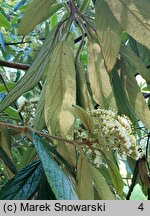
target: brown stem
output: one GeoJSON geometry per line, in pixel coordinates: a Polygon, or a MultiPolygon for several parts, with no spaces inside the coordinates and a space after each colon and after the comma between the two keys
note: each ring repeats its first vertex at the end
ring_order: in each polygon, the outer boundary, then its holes
{"type": "Polygon", "coordinates": [[[2,66],[12,68],[23,70],[27,70],[31,67],[30,66],[29,64],[24,64],[13,62],[11,62],[0,60],[0,66],[2,66]]]}
{"type": "MultiPolygon", "coordinates": [[[[98,142],[96,140],[92,142],[87,141],[85,142],[79,142],[71,140],[68,140],[64,138],[52,135],[47,134],[33,129],[33,128],[26,126],[21,126],[15,125],[8,123],[0,122],[0,127],[6,127],[14,129],[20,131],[20,133],[24,133],[25,134],[29,132],[34,132],[38,134],[40,136],[44,137],[49,140],[52,139],[59,141],[65,142],[69,144],[71,144],[75,146],[76,146],[86,145],[91,146],[93,142],[94,143],[98,142]]],[[[31,138],[30,139],[31,141],[31,138]]]]}

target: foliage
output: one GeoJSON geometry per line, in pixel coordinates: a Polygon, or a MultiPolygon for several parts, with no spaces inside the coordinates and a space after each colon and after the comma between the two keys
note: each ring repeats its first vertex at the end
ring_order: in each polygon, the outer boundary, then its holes
{"type": "Polygon", "coordinates": [[[18,1],[6,0],[0,0],[0,98],[0,185],[0,199],[82,199],[87,200],[92,199],[137,199],[136,194],[140,191],[140,199],[150,199],[150,149],[149,145],[150,133],[150,42],[149,38],[150,28],[150,2],[146,0],[116,0],[112,1],[99,0],[95,1],[89,0],[62,0],[22,0],[18,1]]]}

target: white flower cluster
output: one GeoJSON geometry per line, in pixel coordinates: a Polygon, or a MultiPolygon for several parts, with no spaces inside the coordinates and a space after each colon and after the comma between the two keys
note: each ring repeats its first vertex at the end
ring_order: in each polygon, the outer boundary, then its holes
{"type": "MultiPolygon", "coordinates": [[[[90,111],[90,114],[94,122],[95,126],[92,132],[89,135],[88,131],[82,129],[78,130],[79,134],[78,137],[80,137],[80,140],[87,140],[92,141],[97,139],[98,141],[98,145],[97,147],[106,152],[107,151],[114,150],[118,153],[123,157],[127,155],[131,157],[136,160],[142,156],[140,152],[137,150],[139,149],[136,143],[136,141],[135,137],[132,132],[132,124],[128,117],[124,116],[121,116],[117,115],[117,113],[110,109],[108,110],[101,109],[99,108],[100,109],[90,111]]],[[[98,157],[100,157],[99,154],[95,153],[98,151],[95,151],[94,154],[97,154],[98,157]]],[[[97,160],[96,157],[95,160],[97,160]]]]}

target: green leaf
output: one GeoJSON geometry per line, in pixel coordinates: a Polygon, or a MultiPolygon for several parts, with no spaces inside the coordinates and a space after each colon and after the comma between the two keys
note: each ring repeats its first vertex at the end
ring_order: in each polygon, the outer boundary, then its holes
{"type": "MultiPolygon", "coordinates": [[[[8,90],[11,90],[15,85],[16,84],[12,82],[8,82],[7,85],[8,90]]],[[[4,84],[1,83],[0,86],[0,92],[7,92],[7,90],[4,84]]]]}
{"type": "Polygon", "coordinates": [[[88,9],[91,3],[91,0],[83,0],[79,8],[80,11],[82,12],[88,9]]]}
{"type": "Polygon", "coordinates": [[[74,120],[74,116],[71,110],[71,105],[76,103],[76,90],[75,75],[75,71],[73,51],[73,42],[72,37],[69,36],[66,41],[58,42],[55,48],[52,53],[51,60],[48,66],[47,73],[48,73],[46,82],[45,87],[45,105],[44,109],[45,115],[45,121],[48,129],[50,133],[55,134],[60,134],[63,136],[67,136],[69,133],[72,134],[72,128],[74,120]]]}
{"type": "Polygon", "coordinates": [[[118,195],[122,195],[123,191],[124,183],[121,175],[117,167],[113,161],[109,159],[105,153],[103,151],[102,154],[103,155],[106,162],[107,163],[110,176],[115,189],[118,195]]]}
{"type": "Polygon", "coordinates": [[[10,23],[3,14],[0,13],[0,26],[4,27],[5,28],[11,29],[11,27],[10,23]]]}
{"type": "Polygon", "coordinates": [[[20,117],[17,110],[12,107],[9,107],[5,109],[4,112],[4,113],[8,115],[9,117],[10,118],[18,120],[19,119],[20,121],[20,117]]]}
{"type": "Polygon", "coordinates": [[[91,170],[94,181],[94,186],[96,190],[97,191],[99,196],[101,200],[113,200],[115,199],[111,191],[110,191],[109,187],[106,182],[103,176],[102,175],[95,167],[91,166],[90,169],[91,170]]]}
{"type": "Polygon", "coordinates": [[[77,199],[77,197],[74,190],[72,185],[70,181],[61,168],[56,162],[53,158],[50,152],[44,142],[42,143],[37,135],[34,132],[33,137],[33,139],[34,145],[41,161],[42,163],[43,168],[48,181],[51,188],[56,197],[56,199],[61,200],[72,200],[77,199]]]}
{"type": "MultiPolygon", "coordinates": [[[[126,95],[122,78],[121,77],[118,72],[117,68],[114,68],[112,72],[112,82],[113,90],[115,97],[116,102],[119,114],[123,114],[129,117],[132,122],[135,125],[133,126],[138,126],[138,124],[135,112],[134,111],[131,106],[129,101],[126,95]]],[[[120,63],[122,70],[124,67],[124,65],[122,61],[120,63]]]]}
{"type": "Polygon", "coordinates": [[[7,157],[6,155],[7,158],[8,160],[6,161],[4,158],[2,158],[5,164],[5,167],[9,178],[13,177],[12,176],[12,169],[10,169],[14,164],[13,157],[12,158],[11,147],[11,136],[8,130],[9,129],[3,128],[1,126],[0,131],[0,148],[5,151],[5,152],[2,152],[1,150],[2,155],[1,153],[1,155],[4,156],[5,153],[6,153],[7,157]],[[13,164],[10,168],[10,165],[9,168],[8,170],[7,168],[8,163],[10,164],[10,163],[13,164]],[[9,162],[7,163],[6,165],[6,162],[9,162]]]}
{"type": "Polygon", "coordinates": [[[34,129],[41,131],[45,125],[44,112],[45,95],[45,90],[43,87],[40,97],[36,111],[35,117],[33,121],[34,129]]]}
{"type": "Polygon", "coordinates": [[[45,71],[48,63],[49,63],[50,59],[51,52],[52,48],[54,45],[54,38],[57,28],[57,26],[50,34],[47,38],[42,47],[39,53],[34,61],[32,65],[26,73],[22,78],[16,85],[7,95],[1,103],[0,106],[0,112],[1,112],[7,107],[15,101],[19,97],[24,93],[27,91],[31,90],[32,88],[36,86],[37,82],[38,83],[45,71]]]}
{"type": "Polygon", "coordinates": [[[90,85],[92,92],[94,100],[103,108],[108,109],[109,107],[116,108],[116,104],[112,89],[111,83],[110,82],[110,78],[107,72],[105,67],[103,58],[101,53],[101,49],[99,45],[93,40],[90,40],[88,46],[88,70],[90,85]]]}
{"type": "Polygon", "coordinates": [[[81,61],[80,59],[82,50],[82,47],[80,47],[76,57],[75,65],[76,71],[76,77],[77,93],[77,105],[78,105],[85,109],[89,110],[93,109],[93,106],[92,101],[90,95],[88,91],[87,81],[86,74],[84,67],[84,66],[81,61]]]}
{"type": "Polygon", "coordinates": [[[91,166],[88,162],[85,156],[83,155],[81,155],[78,162],[77,171],[77,193],[80,200],[94,200],[94,196],[93,181],[92,173],[90,173],[90,166],[91,166]]]}
{"type": "Polygon", "coordinates": [[[115,63],[119,53],[119,51],[121,40],[121,36],[122,30],[118,22],[114,16],[113,15],[106,2],[107,1],[101,0],[97,0],[96,3],[95,9],[96,9],[95,15],[96,23],[96,28],[99,41],[102,51],[102,52],[105,62],[106,67],[108,72],[112,72],[111,71],[115,63]]]}
{"type": "Polygon", "coordinates": [[[92,131],[94,127],[93,119],[92,118],[88,112],[82,108],[76,105],[72,106],[74,107],[75,112],[83,124],[88,130],[89,132],[93,132],[92,131]]]}
{"type": "Polygon", "coordinates": [[[107,0],[107,4],[108,4],[110,9],[116,18],[119,22],[123,29],[127,32],[135,39],[142,44],[150,48],[150,40],[148,40],[150,32],[150,12],[149,14],[150,8],[150,2],[147,0],[112,0],[107,0]]]}
{"type": "Polygon", "coordinates": [[[38,186],[42,176],[42,167],[38,160],[36,161],[31,164],[27,166],[20,171],[10,180],[4,185],[0,191],[0,200],[24,200],[31,199],[38,186]]]}
{"type": "Polygon", "coordinates": [[[56,198],[49,184],[48,183],[48,182],[45,175],[42,177],[42,178],[41,182],[39,186],[37,198],[37,200],[56,200],[56,198]]]}
{"type": "Polygon", "coordinates": [[[12,161],[9,157],[5,150],[0,147],[0,157],[3,161],[5,163],[6,167],[8,167],[10,171],[14,174],[17,173],[16,167],[15,167],[13,162],[12,161]]]}
{"type": "Polygon", "coordinates": [[[135,73],[135,71],[132,66],[131,68],[129,65],[125,65],[127,66],[122,69],[122,77],[124,84],[124,86],[128,100],[129,101],[132,108],[136,114],[137,116],[143,123],[149,130],[150,128],[150,112],[143,95],[141,92],[140,88],[137,83],[134,75],[135,73]]]}
{"type": "Polygon", "coordinates": [[[56,2],[54,1],[56,0],[33,0],[28,6],[22,19],[21,20],[20,25],[19,23],[18,31],[20,35],[25,35],[32,31],[35,27],[37,25],[42,22],[46,20],[49,14],[51,5],[56,2]]]}
{"type": "Polygon", "coordinates": [[[129,64],[134,67],[136,71],[134,72],[137,73],[137,72],[141,74],[142,77],[149,83],[150,83],[150,70],[147,69],[144,65],[142,61],[131,49],[124,45],[121,46],[121,50],[120,52],[124,60],[129,64]]]}

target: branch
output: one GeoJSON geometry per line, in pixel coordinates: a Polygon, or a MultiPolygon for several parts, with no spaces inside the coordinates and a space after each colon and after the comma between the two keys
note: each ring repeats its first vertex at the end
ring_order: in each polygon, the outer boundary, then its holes
{"type": "Polygon", "coordinates": [[[132,180],[132,182],[129,188],[128,195],[127,193],[126,200],[129,200],[133,190],[136,184],[138,176],[138,172],[139,160],[137,161],[136,162],[133,175],[132,180]]]}
{"type": "Polygon", "coordinates": [[[33,128],[26,126],[21,126],[15,125],[8,123],[0,122],[0,127],[6,127],[11,128],[20,132],[21,133],[27,134],[28,132],[32,132],[30,133],[34,132],[40,136],[44,137],[49,140],[55,139],[53,140],[55,140],[64,142],[72,145],[77,146],[89,145],[89,146],[94,143],[98,141],[97,140],[90,142],[91,141],[83,142],[79,142],[71,140],[68,140],[64,138],[52,135],[47,134],[33,129],[33,128]]]}
{"type": "Polygon", "coordinates": [[[23,70],[28,70],[30,66],[29,64],[24,64],[13,62],[11,62],[0,60],[0,66],[2,66],[12,68],[23,70]]]}

